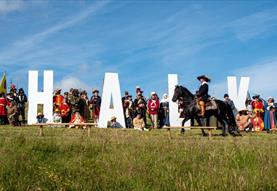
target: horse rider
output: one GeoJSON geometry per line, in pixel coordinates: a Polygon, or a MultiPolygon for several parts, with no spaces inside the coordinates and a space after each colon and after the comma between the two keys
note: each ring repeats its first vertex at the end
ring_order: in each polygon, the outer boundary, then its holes
{"type": "Polygon", "coordinates": [[[210,79],[210,78],[205,75],[202,75],[197,77],[197,78],[200,82],[200,86],[199,89],[196,94],[199,106],[200,106],[200,110],[201,110],[200,116],[204,117],[205,115],[205,104],[208,100],[209,96],[208,91],[209,91],[209,87],[208,82],[212,81],[210,79]]]}

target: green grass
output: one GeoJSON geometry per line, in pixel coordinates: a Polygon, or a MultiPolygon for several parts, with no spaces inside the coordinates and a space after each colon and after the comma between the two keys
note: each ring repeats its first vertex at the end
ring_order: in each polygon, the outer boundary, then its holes
{"type": "Polygon", "coordinates": [[[210,141],[197,130],[186,132],[185,136],[181,136],[178,131],[172,131],[172,140],[169,140],[166,130],[156,130],[149,132],[141,132],[132,130],[110,129],[92,129],[91,136],[87,137],[86,131],[80,129],[46,128],[44,137],[38,137],[38,127],[15,128],[8,126],[0,126],[0,190],[171,190],[258,190],[277,190],[277,134],[268,134],[264,133],[254,134],[248,134],[243,137],[226,137],[214,136],[210,141]]]}

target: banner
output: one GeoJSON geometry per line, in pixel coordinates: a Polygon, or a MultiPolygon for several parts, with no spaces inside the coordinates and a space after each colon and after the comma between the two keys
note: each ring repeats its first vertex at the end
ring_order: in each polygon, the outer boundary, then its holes
{"type": "Polygon", "coordinates": [[[6,78],[6,73],[4,73],[1,80],[0,87],[0,93],[7,93],[6,78]]]}

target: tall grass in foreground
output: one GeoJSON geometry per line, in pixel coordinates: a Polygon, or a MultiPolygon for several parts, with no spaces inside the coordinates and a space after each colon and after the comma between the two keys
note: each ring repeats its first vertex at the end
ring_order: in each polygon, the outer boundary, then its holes
{"type": "Polygon", "coordinates": [[[105,129],[93,129],[89,139],[85,131],[78,129],[61,129],[47,128],[45,137],[38,137],[38,129],[33,127],[16,128],[8,127],[0,127],[0,190],[171,190],[277,190],[277,134],[248,134],[241,138],[215,136],[210,141],[200,135],[200,131],[191,131],[182,136],[177,131],[172,133],[173,139],[169,140],[165,130],[157,130],[149,132],[142,132],[131,130],[105,129]]]}

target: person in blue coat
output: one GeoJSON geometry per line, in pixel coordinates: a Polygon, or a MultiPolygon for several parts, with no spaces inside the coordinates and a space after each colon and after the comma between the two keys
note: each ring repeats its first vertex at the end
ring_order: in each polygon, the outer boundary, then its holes
{"type": "Polygon", "coordinates": [[[275,128],[276,120],[275,111],[276,113],[275,109],[276,109],[275,107],[274,100],[271,96],[266,103],[263,105],[265,105],[264,110],[265,111],[264,116],[264,126],[266,131],[269,132],[274,128],[275,128]]]}

